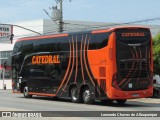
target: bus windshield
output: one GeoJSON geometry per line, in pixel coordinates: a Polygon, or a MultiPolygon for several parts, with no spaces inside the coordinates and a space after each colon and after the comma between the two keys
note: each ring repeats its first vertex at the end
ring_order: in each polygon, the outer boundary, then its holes
{"type": "Polygon", "coordinates": [[[150,82],[149,81],[150,71],[149,67],[150,59],[150,43],[151,38],[149,30],[144,28],[142,29],[121,29],[116,31],[116,47],[117,67],[118,73],[117,75],[119,86],[121,89],[126,90],[134,90],[145,89],[149,86],[150,82]]]}

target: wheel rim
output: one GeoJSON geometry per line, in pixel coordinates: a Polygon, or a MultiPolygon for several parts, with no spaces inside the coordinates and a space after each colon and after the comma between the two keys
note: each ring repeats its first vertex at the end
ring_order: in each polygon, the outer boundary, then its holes
{"type": "Polygon", "coordinates": [[[73,88],[72,93],[72,98],[75,102],[78,98],[78,92],[76,88],[73,88]]]}
{"type": "Polygon", "coordinates": [[[84,102],[85,101],[89,101],[90,99],[90,91],[88,90],[86,90],[83,95],[84,102]]]}
{"type": "Polygon", "coordinates": [[[25,87],[24,90],[24,95],[27,96],[28,94],[28,87],[25,87]]]}

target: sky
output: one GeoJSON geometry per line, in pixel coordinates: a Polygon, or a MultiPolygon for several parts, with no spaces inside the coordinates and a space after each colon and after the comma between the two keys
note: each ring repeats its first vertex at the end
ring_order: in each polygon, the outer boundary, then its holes
{"type": "MultiPolygon", "coordinates": [[[[116,23],[120,22],[122,23],[135,21],[140,20],[144,20],[154,18],[160,18],[160,0],[70,0],[63,0],[63,19],[66,20],[88,21],[103,22],[107,22],[116,23]]],[[[54,0],[0,0],[0,23],[12,23],[16,22],[32,20],[39,19],[49,19],[49,18],[45,13],[43,10],[44,9],[51,13],[50,7],[57,5],[56,1],[54,0]]],[[[158,21],[150,21],[151,25],[155,23],[160,25],[160,20],[156,20],[158,21]]]]}

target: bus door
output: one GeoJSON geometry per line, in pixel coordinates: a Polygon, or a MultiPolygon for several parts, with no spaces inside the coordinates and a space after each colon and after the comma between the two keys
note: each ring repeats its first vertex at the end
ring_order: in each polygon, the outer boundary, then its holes
{"type": "Polygon", "coordinates": [[[14,92],[19,91],[18,77],[17,71],[16,68],[12,68],[12,89],[14,92]]]}
{"type": "Polygon", "coordinates": [[[44,71],[43,72],[40,68],[39,69],[37,64],[33,64],[32,62],[32,58],[37,55],[30,55],[32,56],[28,56],[23,63],[21,71],[21,75],[23,79],[24,82],[25,80],[28,87],[29,92],[42,92],[41,84],[40,82],[40,78],[44,79],[41,77],[43,77],[44,71]]]}

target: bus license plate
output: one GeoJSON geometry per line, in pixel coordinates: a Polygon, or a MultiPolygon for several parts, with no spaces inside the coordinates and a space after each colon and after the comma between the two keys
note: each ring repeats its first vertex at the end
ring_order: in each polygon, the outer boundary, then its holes
{"type": "Polygon", "coordinates": [[[132,94],[132,97],[139,97],[139,94],[132,94]]]}

